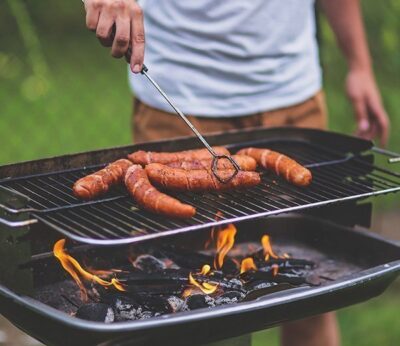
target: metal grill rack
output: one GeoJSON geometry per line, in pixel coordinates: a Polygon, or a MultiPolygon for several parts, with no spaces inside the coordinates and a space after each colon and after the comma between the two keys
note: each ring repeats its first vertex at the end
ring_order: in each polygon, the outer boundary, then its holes
{"type": "Polygon", "coordinates": [[[141,210],[122,188],[115,189],[102,199],[88,202],[82,202],[73,196],[71,187],[76,180],[99,169],[100,165],[91,167],[4,180],[0,181],[1,186],[29,197],[28,207],[14,212],[29,211],[32,218],[49,226],[72,239],[87,243],[109,245],[128,243],[255,218],[340,202],[353,199],[359,199],[400,190],[400,175],[375,166],[369,162],[368,158],[346,153],[336,152],[329,148],[318,146],[306,141],[284,141],[245,143],[227,146],[234,152],[244,146],[252,145],[260,147],[267,146],[290,156],[309,168],[313,174],[313,182],[308,188],[294,187],[269,172],[262,172],[262,184],[246,190],[219,193],[213,192],[201,194],[187,193],[173,194],[180,200],[196,207],[197,215],[189,220],[178,220],[170,219],[141,210]]]}

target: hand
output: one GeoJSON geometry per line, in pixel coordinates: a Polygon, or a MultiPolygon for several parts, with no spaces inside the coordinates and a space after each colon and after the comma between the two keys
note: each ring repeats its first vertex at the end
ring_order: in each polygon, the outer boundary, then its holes
{"type": "Polygon", "coordinates": [[[382,146],[386,146],[389,134],[390,122],[381,100],[380,94],[373,76],[372,72],[368,72],[361,70],[350,70],[347,77],[346,86],[347,94],[352,103],[357,123],[357,135],[365,139],[371,139],[378,137],[382,146]]]}
{"type": "Polygon", "coordinates": [[[113,57],[120,58],[127,55],[128,49],[131,48],[132,53],[129,60],[132,72],[139,73],[142,68],[144,57],[144,40],[145,42],[143,15],[142,10],[135,0],[85,0],[86,18],[86,24],[89,29],[95,32],[98,38],[103,45],[107,47],[111,47],[111,53],[113,57]]]}

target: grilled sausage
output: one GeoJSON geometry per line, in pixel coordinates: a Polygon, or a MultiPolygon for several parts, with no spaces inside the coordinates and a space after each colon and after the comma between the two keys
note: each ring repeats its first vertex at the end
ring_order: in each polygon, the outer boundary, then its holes
{"type": "Polygon", "coordinates": [[[123,179],[127,170],[132,164],[129,160],[124,159],[120,159],[110,164],[103,169],[89,175],[80,179],[73,185],[73,189],[74,195],[78,198],[87,200],[92,199],[96,197],[106,193],[113,185],[123,182],[123,179]]]}
{"type": "MultiPolygon", "coordinates": [[[[151,163],[156,163],[167,164],[172,162],[181,161],[186,161],[201,160],[212,159],[212,155],[208,151],[207,149],[199,149],[195,150],[191,150],[176,152],[155,152],[137,151],[132,153],[128,155],[128,159],[135,164],[140,164],[144,166],[151,163]]],[[[223,147],[213,147],[214,151],[219,155],[230,155],[229,151],[223,147]]]]}
{"type": "Polygon", "coordinates": [[[144,169],[139,165],[132,165],[128,170],[125,177],[125,184],[129,193],[141,207],[152,212],[164,215],[169,217],[182,218],[190,218],[194,216],[197,210],[192,206],[182,203],[176,199],[157,190],[150,182],[144,169]]]}
{"type": "MultiPolygon", "coordinates": [[[[166,165],[173,168],[179,168],[187,170],[208,169],[212,169],[212,159],[205,160],[185,161],[179,161],[171,162],[166,165]]],[[[232,157],[243,171],[254,171],[257,166],[256,160],[250,156],[242,155],[233,155],[232,157]]],[[[219,170],[229,169],[233,169],[232,164],[229,160],[221,158],[223,159],[218,160],[218,166],[217,166],[219,170]]]]}
{"type": "MultiPolygon", "coordinates": [[[[260,183],[260,175],[255,172],[251,172],[239,171],[235,177],[227,183],[221,183],[214,175],[211,170],[207,169],[193,170],[189,171],[177,168],[173,168],[160,164],[154,163],[146,166],[146,172],[151,182],[166,189],[177,191],[219,191],[237,188],[242,188],[254,186],[260,183]]],[[[232,170],[221,170],[217,173],[224,179],[231,177],[234,171],[232,170]]]]}
{"type": "Polygon", "coordinates": [[[301,165],[294,160],[284,155],[274,151],[268,149],[252,148],[246,148],[239,151],[238,154],[243,155],[248,155],[252,157],[256,160],[258,164],[267,169],[273,170],[276,174],[284,178],[289,182],[295,185],[300,186],[307,186],[311,183],[312,179],[312,175],[310,171],[306,168],[301,165]]]}

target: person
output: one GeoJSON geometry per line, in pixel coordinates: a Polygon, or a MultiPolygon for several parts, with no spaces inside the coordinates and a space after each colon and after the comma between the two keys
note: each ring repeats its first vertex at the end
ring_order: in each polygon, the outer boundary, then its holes
{"type": "MultiPolygon", "coordinates": [[[[138,142],[191,134],[190,130],[173,112],[166,102],[140,73],[144,62],[146,37],[146,64],[154,78],[202,133],[252,127],[280,126],[285,125],[323,129],[327,127],[327,112],[322,89],[322,75],[318,57],[315,19],[314,0],[254,0],[250,1],[236,0],[225,1],[207,0],[186,1],[176,0],[161,1],[145,0],[140,3],[133,0],[84,0],[87,27],[95,32],[102,45],[111,48],[112,57],[128,57],[131,71],[129,77],[134,96],[133,139],[138,142]]],[[[378,138],[383,146],[387,143],[389,131],[389,120],[384,108],[374,76],[363,25],[359,0],[319,0],[348,64],[346,90],[354,109],[358,135],[367,139],[378,138]]],[[[338,345],[340,341],[336,319],[332,312],[299,321],[284,324],[282,328],[282,345],[338,345]]]]}

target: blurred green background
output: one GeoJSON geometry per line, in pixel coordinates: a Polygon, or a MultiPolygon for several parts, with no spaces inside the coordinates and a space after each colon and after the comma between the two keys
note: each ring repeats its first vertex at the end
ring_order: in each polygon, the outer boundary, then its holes
{"type": "MultiPolygon", "coordinates": [[[[8,163],[131,143],[130,123],[132,108],[131,97],[127,82],[127,67],[123,61],[112,59],[107,51],[99,45],[93,34],[86,29],[84,23],[84,10],[81,1],[41,0],[0,0],[0,165],[8,163]]],[[[375,63],[375,70],[386,108],[391,118],[392,125],[389,149],[400,152],[400,38],[400,0],[366,0],[362,1],[370,46],[375,63]]],[[[341,311],[339,315],[344,345],[400,345],[400,299],[395,285],[388,293],[373,301],[341,311]]],[[[343,89],[346,66],[324,17],[320,21],[321,33],[321,53],[325,77],[325,87],[330,115],[330,129],[351,134],[354,128],[352,111],[343,89]]],[[[254,338],[254,345],[277,345],[277,330],[273,330],[256,334],[254,338]]],[[[382,212],[390,212],[398,203],[398,197],[379,198],[378,208],[382,212]]],[[[392,224],[397,230],[399,224],[392,224]]]]}

